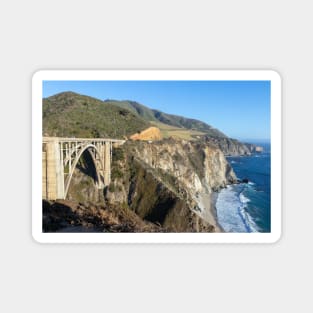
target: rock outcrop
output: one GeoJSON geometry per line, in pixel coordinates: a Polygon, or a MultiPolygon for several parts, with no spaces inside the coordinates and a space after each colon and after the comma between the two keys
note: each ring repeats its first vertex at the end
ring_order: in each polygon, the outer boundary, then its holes
{"type": "Polygon", "coordinates": [[[245,143],[245,144],[249,149],[251,152],[252,153],[261,153],[263,152],[263,148],[262,146],[258,146],[253,144],[245,143]]]}
{"type": "Polygon", "coordinates": [[[231,156],[250,155],[253,151],[254,153],[255,145],[249,144],[245,144],[235,139],[227,138],[221,138],[205,137],[205,142],[209,143],[215,146],[221,150],[226,156],[231,156]]]}
{"type": "Polygon", "coordinates": [[[162,139],[162,135],[160,129],[156,127],[150,127],[146,129],[131,136],[130,137],[131,140],[140,140],[151,141],[160,140],[162,139]]]}
{"type": "Polygon", "coordinates": [[[156,144],[141,143],[137,145],[133,145],[131,151],[134,156],[153,169],[160,170],[177,178],[181,186],[193,193],[200,192],[208,192],[218,189],[236,181],[236,176],[220,150],[213,146],[181,140],[172,140],[168,139],[156,144]]]}

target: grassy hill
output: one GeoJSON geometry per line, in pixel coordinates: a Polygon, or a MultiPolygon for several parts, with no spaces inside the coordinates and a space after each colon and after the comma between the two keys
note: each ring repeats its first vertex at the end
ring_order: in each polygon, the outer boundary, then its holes
{"type": "Polygon", "coordinates": [[[105,137],[118,138],[122,138],[130,135],[149,127],[150,123],[145,120],[137,114],[127,109],[90,97],[71,92],[65,92],[43,99],[43,135],[49,136],[93,138],[105,137]]]}
{"type": "Polygon", "coordinates": [[[105,100],[105,102],[128,110],[147,121],[152,122],[156,125],[156,123],[160,123],[172,126],[180,129],[184,128],[185,129],[203,133],[209,136],[220,138],[227,138],[227,136],[220,131],[205,123],[201,121],[194,119],[187,118],[180,116],[165,113],[157,110],[151,109],[143,105],[133,101],[123,101],[109,100],[105,100]]]}
{"type": "Polygon", "coordinates": [[[206,133],[194,130],[178,127],[173,126],[159,122],[156,122],[152,121],[151,124],[159,128],[161,132],[163,138],[169,138],[171,137],[177,139],[191,140],[195,140],[200,139],[201,136],[205,136],[207,134],[206,133]]]}
{"type": "Polygon", "coordinates": [[[105,100],[105,102],[128,110],[137,115],[141,117],[147,121],[158,121],[158,120],[155,116],[153,110],[145,106],[134,101],[124,100],[125,101],[109,100],[105,100]]]}
{"type": "Polygon", "coordinates": [[[101,100],[71,92],[64,92],[47,98],[43,98],[43,135],[49,136],[72,137],[81,137],[85,138],[92,137],[102,137],[121,138],[128,137],[151,126],[155,126],[159,128],[163,138],[167,138],[171,137],[179,139],[192,140],[197,140],[204,136],[219,138],[227,138],[223,133],[207,124],[200,121],[166,113],[156,110],[151,109],[139,103],[132,101],[101,100]]]}

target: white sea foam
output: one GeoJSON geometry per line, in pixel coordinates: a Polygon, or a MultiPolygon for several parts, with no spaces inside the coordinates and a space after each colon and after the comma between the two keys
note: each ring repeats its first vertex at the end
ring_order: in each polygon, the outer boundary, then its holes
{"type": "Polygon", "coordinates": [[[244,204],[245,203],[251,202],[250,201],[250,199],[243,195],[242,191],[239,196],[240,201],[244,204]]]}
{"type": "Polygon", "coordinates": [[[217,216],[218,222],[226,232],[258,232],[258,228],[248,213],[245,208],[246,204],[250,200],[242,194],[242,189],[240,189],[240,186],[228,186],[219,193],[216,204],[217,216]]]}

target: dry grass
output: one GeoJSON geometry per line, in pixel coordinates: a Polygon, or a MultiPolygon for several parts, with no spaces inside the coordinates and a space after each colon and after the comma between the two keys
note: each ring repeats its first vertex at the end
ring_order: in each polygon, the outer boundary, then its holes
{"type": "Polygon", "coordinates": [[[186,129],[168,125],[160,122],[156,122],[152,121],[150,123],[155,126],[159,128],[164,139],[165,138],[169,138],[171,137],[177,139],[181,139],[190,141],[195,140],[204,135],[205,135],[205,133],[199,131],[186,129]]]}

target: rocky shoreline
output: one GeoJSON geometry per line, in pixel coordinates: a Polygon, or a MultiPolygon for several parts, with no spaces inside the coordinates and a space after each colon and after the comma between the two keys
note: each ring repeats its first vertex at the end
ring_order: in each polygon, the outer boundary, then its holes
{"type": "Polygon", "coordinates": [[[202,211],[198,212],[199,216],[204,220],[214,226],[215,230],[215,232],[224,232],[222,228],[219,224],[217,218],[216,203],[218,195],[218,192],[214,192],[200,194],[197,200],[198,200],[198,206],[201,210],[202,211]]]}

